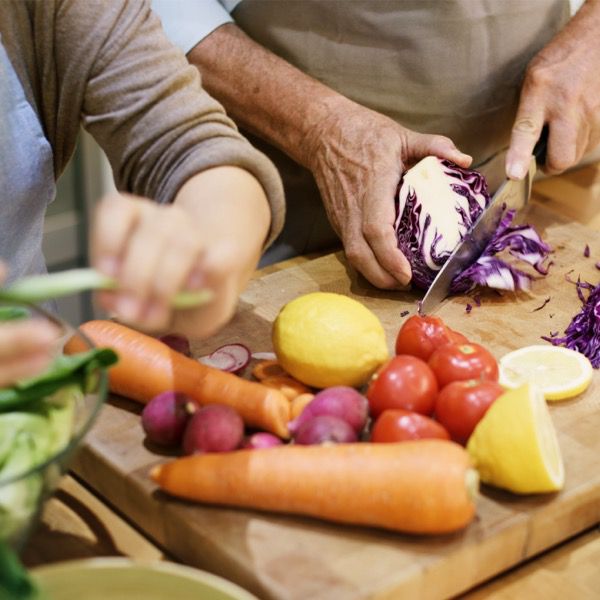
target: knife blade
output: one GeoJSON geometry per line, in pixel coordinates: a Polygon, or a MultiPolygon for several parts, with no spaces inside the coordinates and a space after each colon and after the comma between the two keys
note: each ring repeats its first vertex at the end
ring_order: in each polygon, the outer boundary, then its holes
{"type": "Polygon", "coordinates": [[[492,198],[488,206],[480,215],[469,232],[454,250],[435,278],[419,305],[418,313],[422,315],[431,314],[448,295],[453,279],[476,260],[483,251],[496,230],[505,211],[511,209],[519,210],[525,206],[529,198],[533,181],[537,168],[537,164],[543,164],[545,160],[547,135],[547,128],[545,127],[535,148],[526,177],[521,180],[505,179],[492,198]]]}

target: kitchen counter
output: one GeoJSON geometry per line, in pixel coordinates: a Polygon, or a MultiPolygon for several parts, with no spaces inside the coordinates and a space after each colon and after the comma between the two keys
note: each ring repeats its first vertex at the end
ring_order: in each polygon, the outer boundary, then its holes
{"type": "MultiPolygon", "coordinates": [[[[67,476],[56,495],[48,502],[41,524],[26,550],[24,560],[29,566],[67,559],[103,556],[125,555],[144,561],[174,559],[123,518],[106,502],[73,477],[67,476]]],[[[561,598],[566,597],[583,598],[594,597],[600,587],[600,530],[595,526],[550,550],[464,594],[462,598],[513,598],[526,597],[561,598]]],[[[539,181],[534,185],[534,201],[553,211],[596,230],[600,230],[600,164],[596,164],[562,176],[539,181]]],[[[261,270],[260,275],[284,269],[312,259],[314,257],[300,257],[261,270]]]]}

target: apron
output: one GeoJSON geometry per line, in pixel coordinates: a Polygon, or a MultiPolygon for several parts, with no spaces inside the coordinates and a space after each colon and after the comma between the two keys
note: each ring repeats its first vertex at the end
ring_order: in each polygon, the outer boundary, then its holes
{"type": "MultiPolygon", "coordinates": [[[[461,150],[472,155],[476,164],[483,162],[508,144],[523,75],[529,61],[569,19],[569,0],[244,0],[232,12],[237,24],[255,40],[309,75],[360,104],[382,113],[414,131],[447,135],[461,150]]],[[[284,231],[263,259],[265,263],[328,247],[338,241],[328,225],[316,186],[309,173],[266,144],[252,137],[252,141],[271,157],[281,172],[286,190],[288,212],[284,231]]],[[[484,174],[496,181],[503,171],[503,159],[488,162],[484,174]]]]}
{"type": "Polygon", "coordinates": [[[8,266],[7,283],[25,275],[42,273],[46,271],[42,248],[44,218],[47,206],[54,198],[56,191],[51,147],[44,134],[37,114],[27,100],[22,86],[5,50],[0,36],[0,257],[8,266]]]}

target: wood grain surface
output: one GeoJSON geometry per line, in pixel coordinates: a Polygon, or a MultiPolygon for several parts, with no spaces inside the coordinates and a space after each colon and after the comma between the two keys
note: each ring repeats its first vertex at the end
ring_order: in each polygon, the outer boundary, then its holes
{"type": "MultiPolygon", "coordinates": [[[[122,512],[111,502],[124,496],[127,500],[119,503],[127,505],[135,501],[136,493],[129,490],[129,486],[118,483],[116,489],[110,489],[110,479],[106,488],[107,497],[103,497],[81,480],[66,475],[58,492],[46,505],[41,523],[30,542],[23,557],[28,567],[69,559],[102,556],[125,555],[144,562],[164,559],[177,560],[168,550],[160,546],[157,538],[151,539],[137,523],[122,512]]],[[[523,598],[548,600],[570,598],[585,599],[597,598],[600,584],[600,529],[595,525],[544,552],[522,562],[459,596],[464,600],[510,600],[523,598]]],[[[536,182],[533,189],[534,201],[549,212],[555,212],[596,231],[600,230],[600,164],[595,164],[559,176],[536,182]]],[[[316,256],[300,256],[265,268],[256,274],[260,277],[308,263],[316,256]]],[[[197,552],[208,548],[208,555],[195,563],[213,564],[217,573],[229,572],[229,567],[220,568],[220,555],[210,555],[216,544],[206,535],[197,552]]],[[[307,579],[314,577],[311,565],[318,564],[320,547],[316,545],[312,550],[313,562],[295,564],[290,556],[290,568],[295,571],[300,570],[307,579]]],[[[359,571],[371,568],[380,571],[376,557],[367,556],[359,571]]],[[[451,597],[449,585],[440,592],[445,597],[451,597]]],[[[189,542],[185,542],[188,554],[192,553],[189,542]]],[[[574,519],[580,524],[581,520],[576,513],[574,519]]],[[[585,240],[571,240],[578,245],[585,240]]],[[[423,597],[419,592],[409,597],[423,597]]],[[[141,441],[135,433],[136,444],[141,441]]],[[[182,541],[188,537],[184,530],[182,541]]],[[[428,553],[425,546],[420,553],[428,553]]],[[[176,537],[173,531],[168,539],[176,537]]],[[[455,576],[450,574],[450,584],[455,576]]],[[[177,538],[172,541],[177,547],[177,538]]],[[[285,557],[279,562],[285,564],[285,557]]]]}
{"type": "MultiPolygon", "coordinates": [[[[345,599],[415,597],[444,598],[459,594],[600,521],[600,438],[597,433],[600,422],[599,376],[596,372],[592,386],[582,397],[550,407],[566,465],[567,481],[565,489],[557,495],[521,497],[484,487],[476,521],[464,532],[454,536],[427,538],[329,524],[314,520],[192,504],[171,499],[158,492],[147,476],[151,466],[164,459],[145,444],[139,421],[139,406],[115,398],[104,410],[77,459],[75,472],[153,539],[178,559],[214,572],[236,582],[265,599],[345,599]]],[[[456,297],[443,304],[438,313],[454,328],[489,347],[498,357],[507,351],[540,341],[540,335],[563,329],[580,306],[573,285],[565,282],[565,273],[596,281],[595,257],[600,256],[600,239],[589,229],[535,205],[523,219],[535,224],[555,250],[551,275],[535,283],[532,294],[482,294],[482,306],[467,314],[465,308],[468,298],[456,297]],[[585,243],[591,245],[591,259],[583,258],[585,243]],[[535,311],[549,296],[550,302],[541,310],[535,311]]],[[[256,351],[270,351],[270,328],[273,320],[284,303],[299,295],[318,290],[352,295],[373,310],[386,328],[390,350],[404,310],[414,311],[418,294],[375,290],[348,268],[341,254],[336,253],[255,279],[243,295],[237,315],[228,327],[206,344],[194,344],[194,351],[198,356],[223,343],[242,341],[256,351]]]]}

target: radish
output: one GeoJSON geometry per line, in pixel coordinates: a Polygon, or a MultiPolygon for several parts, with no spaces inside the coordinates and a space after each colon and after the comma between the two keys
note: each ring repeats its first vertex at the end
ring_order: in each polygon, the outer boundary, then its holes
{"type": "Polygon", "coordinates": [[[210,404],[203,407],[195,413],[186,426],[183,438],[183,449],[185,454],[193,454],[199,452],[225,452],[237,449],[242,443],[244,432],[244,423],[236,411],[227,405],[210,404]]]}
{"type": "Polygon", "coordinates": [[[251,358],[250,350],[244,345],[240,343],[233,343],[219,347],[210,354],[199,358],[198,360],[205,365],[211,366],[224,371],[235,373],[239,372],[247,366],[251,358]]]}
{"type": "Polygon", "coordinates": [[[189,357],[193,356],[192,355],[189,340],[185,336],[178,334],[167,334],[157,338],[171,348],[189,357]]]}
{"type": "Polygon", "coordinates": [[[192,414],[199,409],[199,405],[187,395],[170,391],[166,391],[152,398],[143,408],[141,420],[143,429],[150,441],[163,446],[176,446],[181,442],[185,428],[192,414]]]}
{"type": "Polygon", "coordinates": [[[241,446],[246,449],[263,449],[278,446],[283,444],[282,440],[276,436],[267,432],[257,432],[248,437],[241,446]]]}
{"type": "Polygon", "coordinates": [[[307,445],[321,444],[330,442],[337,443],[349,443],[356,442],[358,438],[356,432],[346,421],[331,415],[319,415],[303,423],[296,433],[294,440],[296,444],[307,445]]]}
{"type": "Polygon", "coordinates": [[[306,406],[299,416],[290,422],[288,426],[292,433],[299,431],[303,424],[315,417],[321,415],[330,415],[341,419],[347,422],[358,435],[365,426],[368,416],[368,402],[365,397],[352,387],[342,386],[335,386],[319,391],[306,406]]]}

